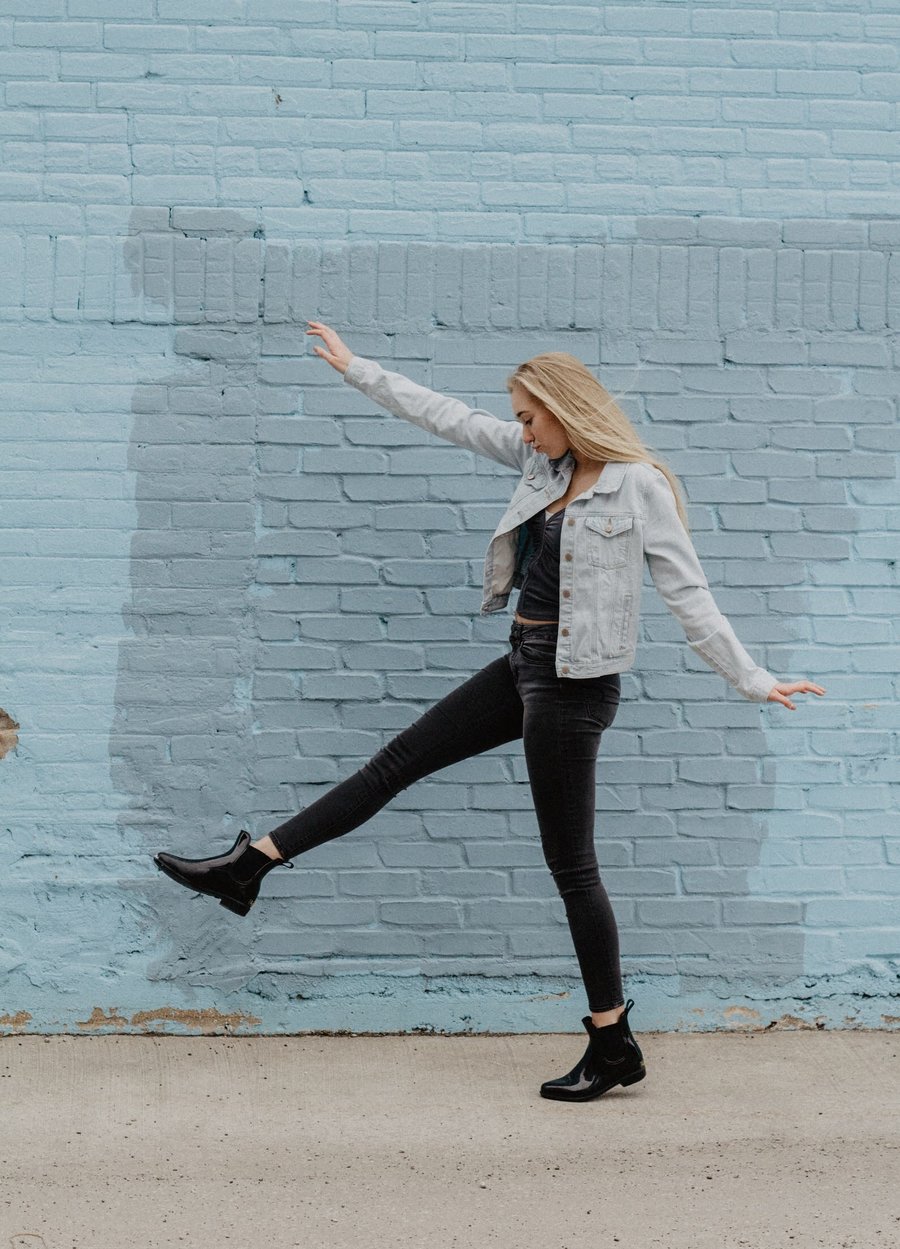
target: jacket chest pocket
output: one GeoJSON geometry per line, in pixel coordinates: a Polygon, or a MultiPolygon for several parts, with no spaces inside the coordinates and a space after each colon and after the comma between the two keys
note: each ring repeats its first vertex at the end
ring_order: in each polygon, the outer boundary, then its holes
{"type": "Polygon", "coordinates": [[[585,518],[585,531],[589,562],[594,566],[604,568],[616,568],[625,565],[628,561],[633,535],[633,515],[596,515],[585,518]]]}

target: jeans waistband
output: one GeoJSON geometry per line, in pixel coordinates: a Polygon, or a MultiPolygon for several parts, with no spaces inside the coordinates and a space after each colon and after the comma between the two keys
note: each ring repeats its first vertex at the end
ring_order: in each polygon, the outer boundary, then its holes
{"type": "Polygon", "coordinates": [[[545,638],[554,640],[558,637],[559,627],[558,621],[539,625],[525,625],[513,619],[509,637],[510,642],[520,642],[525,637],[545,638]]]}

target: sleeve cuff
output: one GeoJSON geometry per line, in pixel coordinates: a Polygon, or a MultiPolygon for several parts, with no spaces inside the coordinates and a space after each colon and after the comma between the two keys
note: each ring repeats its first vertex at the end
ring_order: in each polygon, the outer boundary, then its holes
{"type": "Polygon", "coordinates": [[[358,386],[364,375],[365,371],[365,366],[368,362],[365,358],[354,355],[344,372],[343,379],[347,383],[358,386]]]}

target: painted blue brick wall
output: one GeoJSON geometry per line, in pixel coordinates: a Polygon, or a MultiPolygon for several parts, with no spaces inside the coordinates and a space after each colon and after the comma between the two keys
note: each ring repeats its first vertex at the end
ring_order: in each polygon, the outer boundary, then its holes
{"type": "Polygon", "coordinates": [[[148,858],[160,845],[199,855],[248,826],[256,834],[313,800],[504,647],[509,617],[479,618],[481,556],[513,483],[511,475],[380,411],[310,354],[305,318],[334,323],[354,350],[508,417],[504,376],[540,349],[569,349],[593,367],[685,483],[696,545],[719,603],[754,656],[781,677],[812,676],[829,691],[794,711],[746,703],[697,660],[646,575],[640,650],[598,765],[596,847],[619,922],[627,989],[641,1002],[640,1028],[896,1026],[898,840],[897,383],[900,265],[896,146],[900,17],[877,3],[843,1],[824,13],[798,7],[216,0],[0,0],[0,397],[0,657],[3,1031],[577,1030],[585,1002],[562,907],[543,863],[521,749],[514,744],[453,766],[405,791],[369,824],[271,876],[247,921],[171,886],[148,858]]]}

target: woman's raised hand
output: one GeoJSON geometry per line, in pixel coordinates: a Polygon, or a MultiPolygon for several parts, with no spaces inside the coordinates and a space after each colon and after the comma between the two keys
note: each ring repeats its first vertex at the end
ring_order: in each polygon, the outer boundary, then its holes
{"type": "Polygon", "coordinates": [[[811,692],[821,696],[825,694],[825,688],[806,680],[791,682],[781,682],[776,684],[769,693],[767,701],[778,702],[795,711],[796,705],[786,696],[802,692],[811,692]]]}
{"type": "Polygon", "coordinates": [[[320,357],[324,359],[338,371],[343,374],[353,357],[353,353],[347,347],[335,331],[323,323],[308,320],[307,324],[311,327],[305,333],[321,336],[325,344],[325,348],[315,344],[313,349],[320,357]]]}

